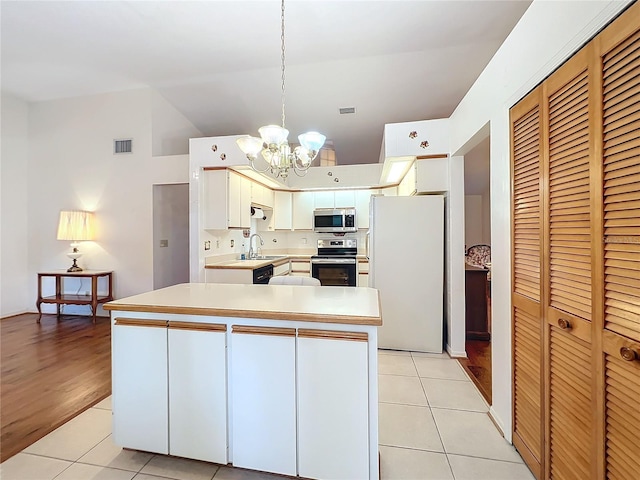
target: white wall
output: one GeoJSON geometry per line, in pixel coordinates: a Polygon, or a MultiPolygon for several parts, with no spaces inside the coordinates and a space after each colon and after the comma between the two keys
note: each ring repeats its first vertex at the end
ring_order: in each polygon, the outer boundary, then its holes
{"type": "Polygon", "coordinates": [[[0,176],[0,318],[26,312],[28,302],[32,308],[35,303],[35,297],[29,298],[26,286],[29,282],[35,283],[35,279],[28,275],[28,219],[27,215],[28,193],[28,178],[27,174],[28,162],[28,107],[27,103],[8,95],[3,94],[1,100],[1,114],[0,127],[1,131],[0,176]]]}
{"type": "Polygon", "coordinates": [[[492,338],[493,402],[491,413],[504,432],[507,439],[511,440],[512,413],[511,408],[511,332],[510,277],[511,273],[510,244],[510,186],[508,109],[556,68],[627,5],[630,1],[560,1],[554,2],[535,0],[451,116],[451,152],[462,155],[475,146],[478,133],[490,122],[491,147],[491,207],[492,277],[492,338]]]}
{"type": "Polygon", "coordinates": [[[482,244],[491,245],[491,197],[490,190],[487,190],[482,196],[482,210],[481,214],[482,218],[482,244]]]}
{"type": "Polygon", "coordinates": [[[152,156],[180,155],[189,153],[189,139],[202,136],[202,132],[196,128],[172,105],[163,98],[159,93],[152,91],[151,96],[152,146],[152,156]]]}
{"type": "MultiPolygon", "coordinates": [[[[4,156],[10,131],[2,130],[3,157],[2,165],[3,199],[2,223],[3,231],[2,256],[12,255],[11,264],[2,265],[2,289],[5,296],[5,278],[11,278],[11,289],[25,294],[13,296],[15,305],[5,309],[3,302],[2,316],[11,312],[35,311],[36,273],[43,270],[68,268],[70,261],[65,254],[69,248],[69,243],[56,240],[56,231],[59,211],[63,209],[85,209],[95,211],[98,235],[94,242],[83,242],[80,247],[83,254],[78,263],[84,268],[114,270],[114,295],[118,298],[153,289],[153,262],[152,185],[156,183],[188,183],[188,155],[152,157],[152,90],[142,89],[123,92],[28,104],[28,138],[28,156],[24,147],[12,148],[11,152],[22,152],[23,162],[18,162],[18,156],[4,156]],[[11,205],[22,211],[28,221],[26,228],[15,221],[16,232],[5,238],[6,225],[13,227],[14,221],[9,214],[5,217],[5,193],[9,196],[11,205]],[[113,140],[117,138],[133,138],[133,154],[113,155],[113,140]],[[29,253],[21,260],[21,250],[13,251],[22,242],[29,253]],[[5,190],[5,183],[11,186],[5,190]]],[[[175,138],[169,125],[173,119],[179,132],[184,128],[183,117],[167,108],[168,116],[156,134],[175,138]]],[[[7,103],[8,110],[18,121],[25,116],[26,107],[9,108],[11,104],[7,103]]],[[[69,284],[65,290],[88,289],[88,285],[69,284]]],[[[55,306],[43,305],[43,312],[55,312],[55,306]]],[[[69,307],[68,312],[78,309],[85,313],[86,307],[69,307]]],[[[172,144],[159,139],[161,145],[172,144]]],[[[3,96],[3,117],[6,111],[3,96]]]]}
{"type": "Polygon", "coordinates": [[[482,214],[483,210],[483,195],[465,195],[464,201],[465,207],[465,248],[468,248],[474,245],[483,243],[483,218],[482,214]]]}

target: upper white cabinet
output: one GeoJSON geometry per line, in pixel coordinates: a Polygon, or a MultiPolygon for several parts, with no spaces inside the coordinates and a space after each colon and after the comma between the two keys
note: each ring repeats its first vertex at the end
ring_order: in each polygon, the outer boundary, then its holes
{"type": "Polygon", "coordinates": [[[204,229],[222,230],[230,228],[250,228],[251,184],[250,180],[229,170],[223,169],[219,170],[203,170],[205,192],[204,197],[205,206],[204,213],[204,229]]]}
{"type": "Polygon", "coordinates": [[[334,193],[334,208],[350,208],[357,207],[356,202],[356,191],[352,190],[336,190],[334,193]]]}
{"type": "Polygon", "coordinates": [[[269,188],[259,183],[255,182],[251,182],[251,203],[265,207],[274,207],[274,192],[269,188]]]}
{"type": "Polygon", "coordinates": [[[194,324],[170,321],[168,333],[169,429],[170,455],[223,464],[228,463],[227,450],[226,340],[226,325],[203,323],[194,324]]]}
{"type": "Polygon", "coordinates": [[[407,172],[405,176],[398,186],[398,196],[408,196],[416,194],[416,165],[415,162],[407,172]]]}
{"type": "Polygon", "coordinates": [[[415,189],[417,193],[444,192],[449,190],[449,157],[445,158],[439,158],[419,160],[415,162],[415,189]]]}
{"type": "Polygon", "coordinates": [[[369,207],[371,196],[379,193],[379,190],[364,189],[362,190],[356,190],[354,193],[355,198],[356,216],[356,220],[358,228],[366,229],[369,228],[369,207]]]}
{"type": "Polygon", "coordinates": [[[231,171],[228,171],[228,190],[229,202],[228,200],[229,215],[228,226],[231,228],[249,228],[251,215],[250,211],[251,203],[251,194],[252,182],[248,179],[231,171]]]}
{"type": "Polygon", "coordinates": [[[326,191],[317,191],[313,192],[314,196],[314,208],[334,208],[335,204],[335,198],[334,191],[324,190],[326,191]]]}
{"type": "Polygon", "coordinates": [[[233,466],[293,476],[297,476],[296,441],[296,348],[295,328],[249,327],[233,325],[232,329],[231,368],[232,427],[233,466]]]}
{"type": "Polygon", "coordinates": [[[125,445],[130,448],[164,454],[169,454],[168,436],[169,432],[167,412],[168,408],[167,335],[166,321],[156,320],[121,319],[117,318],[113,327],[113,377],[112,381],[113,399],[113,411],[118,413],[113,418],[113,438],[116,445],[125,445]]]}
{"type": "Polygon", "coordinates": [[[355,194],[355,190],[323,190],[314,192],[314,208],[352,208],[356,206],[355,194]]]}
{"type": "Polygon", "coordinates": [[[299,192],[293,192],[293,206],[292,210],[293,214],[292,219],[292,228],[295,230],[309,230],[313,229],[313,211],[315,207],[315,196],[313,191],[303,191],[299,192]]]}
{"type": "Polygon", "coordinates": [[[292,193],[285,191],[274,191],[274,208],[273,210],[274,230],[292,230],[292,193]]]}

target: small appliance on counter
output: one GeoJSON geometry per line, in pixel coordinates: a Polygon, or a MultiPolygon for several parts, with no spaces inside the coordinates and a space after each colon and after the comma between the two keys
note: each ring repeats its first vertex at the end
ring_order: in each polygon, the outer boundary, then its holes
{"type": "Polygon", "coordinates": [[[320,280],[322,286],[357,286],[357,239],[318,239],[318,254],[311,257],[311,276],[320,280]]]}

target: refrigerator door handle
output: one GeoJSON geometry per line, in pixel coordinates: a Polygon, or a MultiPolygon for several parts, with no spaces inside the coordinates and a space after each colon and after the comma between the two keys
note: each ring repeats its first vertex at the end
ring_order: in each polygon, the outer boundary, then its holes
{"type": "Polygon", "coordinates": [[[368,260],[370,259],[369,254],[369,248],[370,234],[371,233],[367,232],[365,242],[365,253],[366,257],[368,260]]]}

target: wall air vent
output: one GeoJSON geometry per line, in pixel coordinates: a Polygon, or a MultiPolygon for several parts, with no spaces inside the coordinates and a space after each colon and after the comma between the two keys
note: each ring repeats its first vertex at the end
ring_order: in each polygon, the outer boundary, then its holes
{"type": "Polygon", "coordinates": [[[114,154],[132,153],[132,139],[115,139],[114,142],[114,154]]]}
{"type": "Polygon", "coordinates": [[[339,112],[341,115],[346,114],[355,114],[355,107],[341,107],[343,108],[339,108],[339,112]]]}

